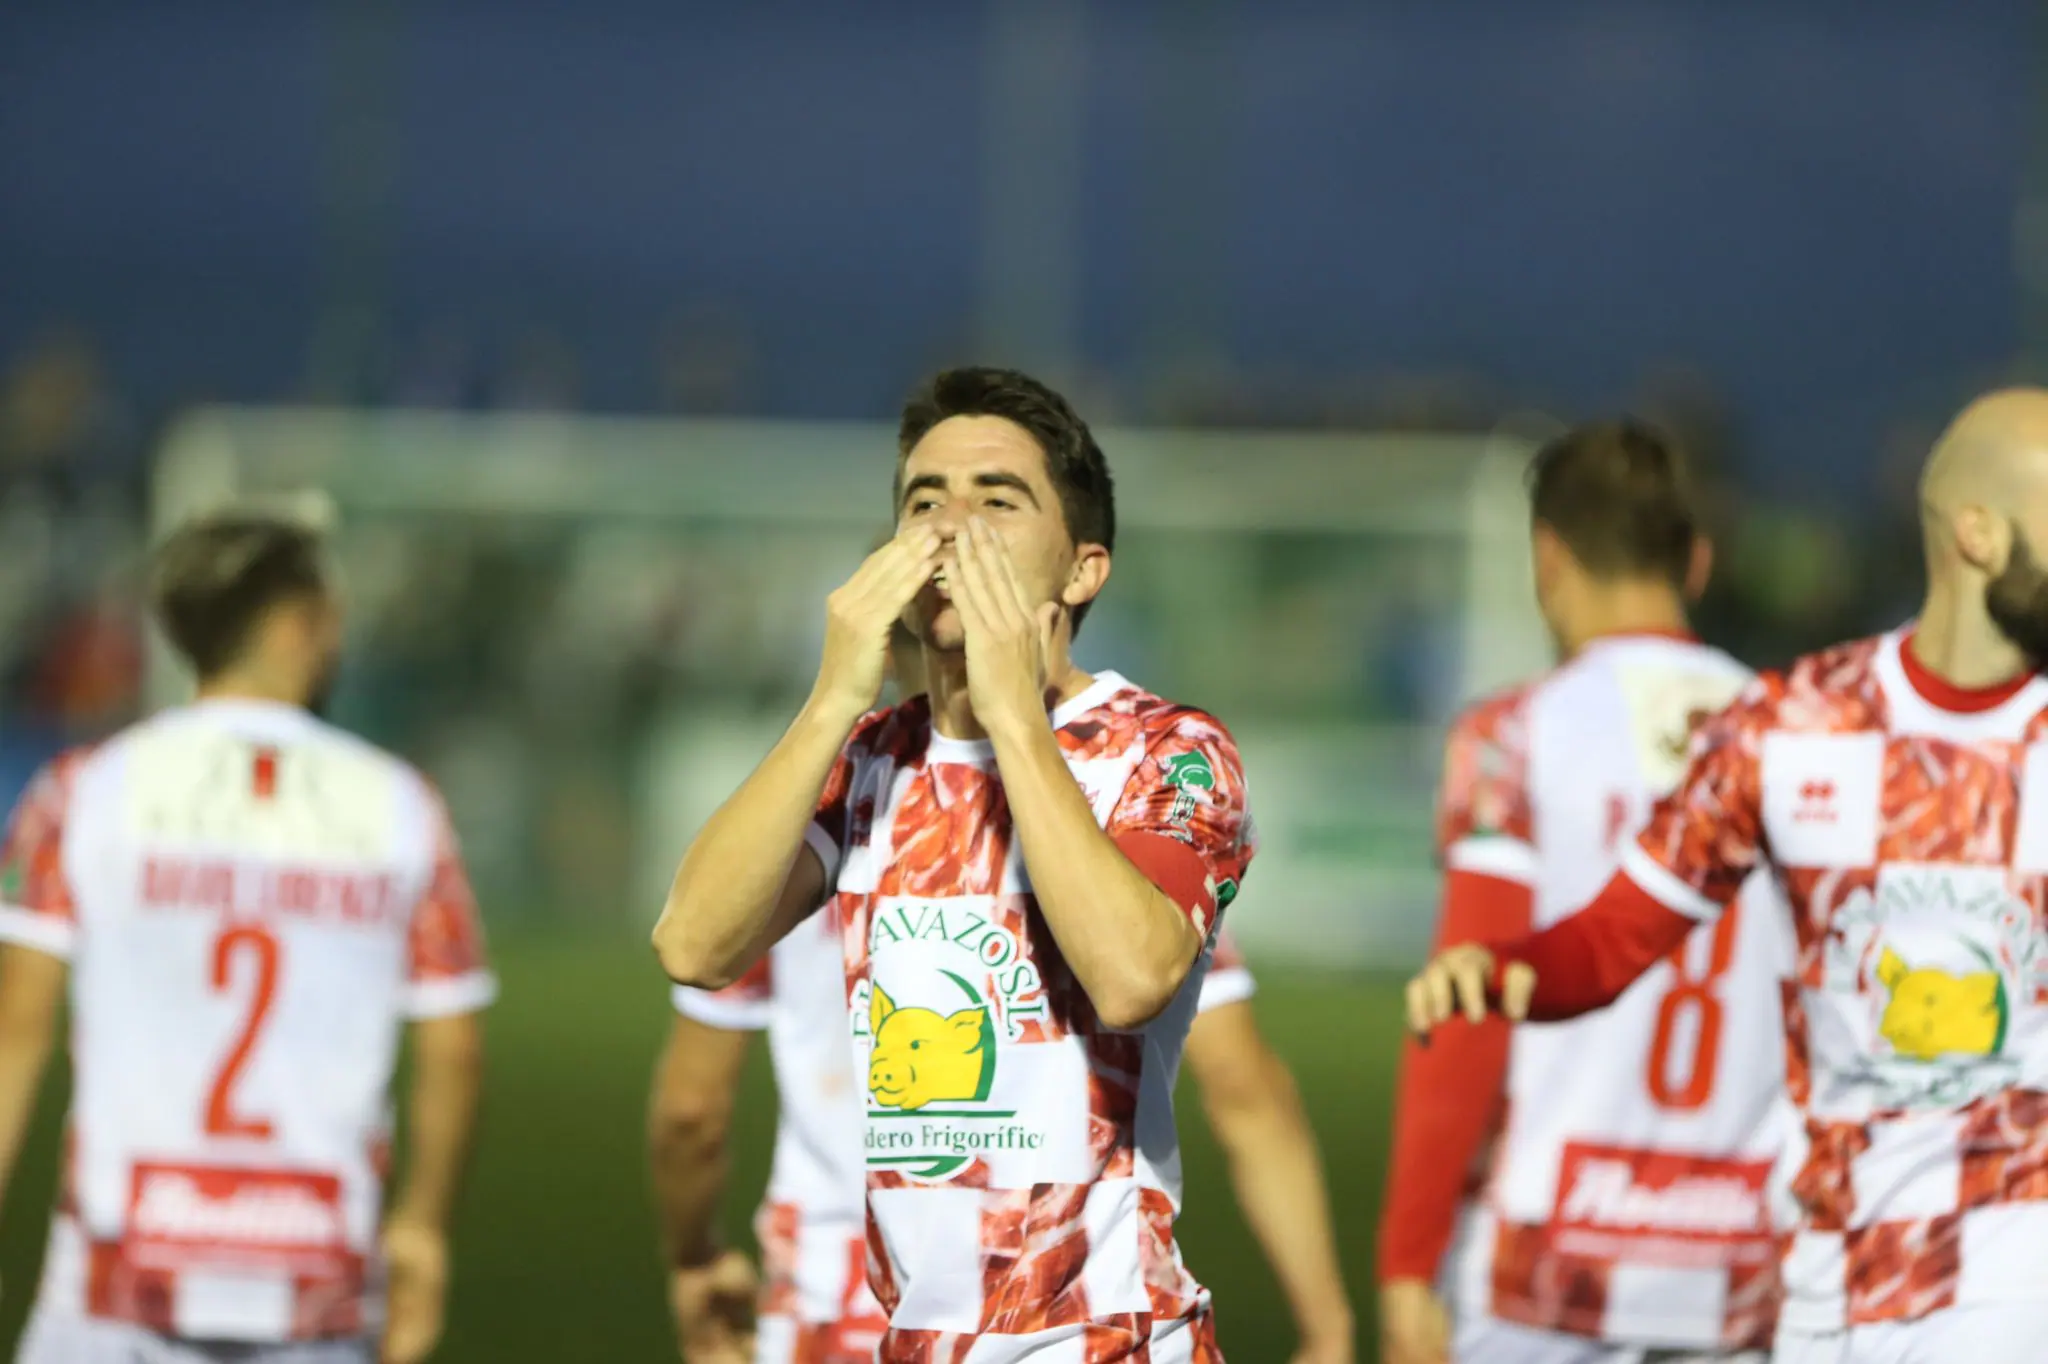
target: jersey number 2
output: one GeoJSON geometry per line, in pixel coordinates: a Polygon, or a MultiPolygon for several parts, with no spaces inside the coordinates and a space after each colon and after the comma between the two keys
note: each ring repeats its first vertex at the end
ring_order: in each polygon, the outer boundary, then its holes
{"type": "Polygon", "coordinates": [[[1670,955],[1676,978],[1660,1002],[1649,1054],[1646,1081],[1651,1099],[1662,1108],[1684,1111],[1695,1110],[1706,1104],[1712,1095],[1724,1017],[1723,1002],[1712,992],[1733,962],[1739,907],[1731,903],[1720,916],[1712,934],[1705,972],[1695,977],[1688,959],[1693,944],[1690,938],[1670,955]],[[1695,1017],[1690,1059],[1681,1072],[1682,1084],[1674,1083],[1673,1073],[1680,1018],[1689,1012],[1695,1017]]]}
{"type": "Polygon", "coordinates": [[[268,929],[251,925],[235,925],[224,930],[213,945],[211,985],[218,994],[233,989],[237,957],[253,958],[253,983],[241,1027],[210,1089],[204,1129],[209,1136],[264,1140],[274,1135],[270,1120],[238,1115],[233,1108],[232,1091],[247,1063],[274,1002],[280,963],[279,940],[268,929]]]}

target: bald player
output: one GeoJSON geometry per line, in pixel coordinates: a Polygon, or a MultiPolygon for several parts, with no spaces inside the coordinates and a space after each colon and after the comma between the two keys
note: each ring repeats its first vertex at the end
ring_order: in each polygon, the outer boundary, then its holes
{"type": "Polygon", "coordinates": [[[1783,1364],[2029,1364],[2048,1355],[2048,841],[2048,577],[2036,547],[2048,546],[2048,391],[1991,393],[1960,414],[1933,451],[1920,488],[1929,589],[1917,620],[1895,633],[1834,647],[1764,677],[1695,734],[1687,774],[1624,855],[1620,871],[1585,910],[1529,938],[1443,952],[1408,986],[1410,1025],[1424,1033],[1459,1011],[1556,1020],[1600,1007],[1726,904],[1753,867],[1769,866],[1788,894],[1800,951],[1783,999],[1789,1094],[1803,1116],[1794,1189],[1799,1222],[1782,1259],[1786,1295],[1773,1358],[1783,1364]]]}

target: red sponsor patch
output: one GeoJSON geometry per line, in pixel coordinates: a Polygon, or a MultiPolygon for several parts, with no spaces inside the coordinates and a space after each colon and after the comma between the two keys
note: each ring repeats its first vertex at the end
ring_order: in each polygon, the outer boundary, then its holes
{"type": "Polygon", "coordinates": [[[325,1276],[345,1272],[350,1255],[339,1180],[335,1176],[308,1172],[248,1170],[141,1163],[134,1166],[127,1220],[126,1258],[137,1267],[170,1270],[232,1266],[304,1277],[325,1276]]]}
{"type": "Polygon", "coordinates": [[[1571,1142],[1564,1149],[1552,1226],[1554,1245],[1570,1254],[1687,1267],[1706,1267],[1762,1261],[1775,1253],[1766,1188],[1772,1163],[1571,1142]]]}

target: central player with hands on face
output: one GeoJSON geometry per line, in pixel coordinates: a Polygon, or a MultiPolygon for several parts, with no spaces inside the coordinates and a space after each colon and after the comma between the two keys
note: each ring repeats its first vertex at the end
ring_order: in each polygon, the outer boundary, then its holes
{"type": "Polygon", "coordinates": [[[692,844],[678,871],[653,939],[670,977],[704,989],[726,986],[829,897],[843,929],[849,1032],[865,1087],[869,1281],[889,1318],[881,1360],[1215,1360],[1208,1294],[1183,1267],[1171,1233],[1181,1190],[1170,1092],[1219,914],[1235,894],[1252,851],[1242,771],[1233,739],[1216,719],[1071,662],[1072,635],[1109,578],[1114,536],[1113,488],[1100,447],[1061,396],[1014,371],[969,368],[939,374],[904,408],[895,481],[899,533],[831,597],[819,680],[789,731],[692,844]],[[891,627],[900,617],[924,647],[926,695],[877,712],[891,627]]]}

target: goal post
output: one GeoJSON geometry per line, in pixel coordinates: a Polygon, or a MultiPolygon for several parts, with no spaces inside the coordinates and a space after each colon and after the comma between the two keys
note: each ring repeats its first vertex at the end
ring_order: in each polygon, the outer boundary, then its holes
{"type": "MultiPolygon", "coordinates": [[[[208,407],[169,430],[155,461],[152,515],[156,531],[221,504],[267,501],[328,519],[352,608],[351,658],[339,717],[421,762],[447,790],[481,887],[522,914],[645,921],[688,837],[773,741],[808,687],[822,628],[822,600],[887,526],[894,429],[880,424],[208,407]]],[[[1239,737],[1262,847],[1232,920],[1254,955],[1348,967],[1405,966],[1426,948],[1436,883],[1428,840],[1442,724],[1462,701],[1540,669],[1548,651],[1530,607],[1525,438],[1105,428],[1097,433],[1117,478],[1119,531],[1113,580],[1076,645],[1077,659],[1216,712],[1239,737]]],[[[173,700],[183,682],[160,647],[152,653],[151,698],[173,700]]]]}

